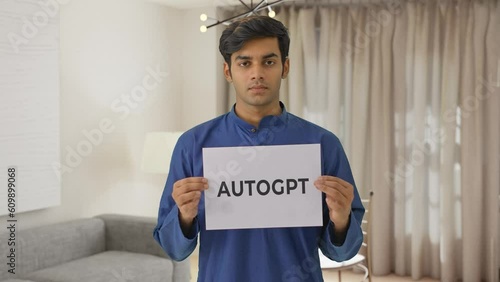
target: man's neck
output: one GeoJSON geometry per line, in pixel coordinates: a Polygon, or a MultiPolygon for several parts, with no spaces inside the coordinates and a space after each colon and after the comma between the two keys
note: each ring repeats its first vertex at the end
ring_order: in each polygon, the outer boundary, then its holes
{"type": "Polygon", "coordinates": [[[259,107],[247,106],[241,103],[236,103],[235,110],[238,117],[257,128],[259,125],[263,117],[271,115],[277,116],[282,113],[281,107],[278,101],[278,103],[271,105],[268,107],[259,107]]]}

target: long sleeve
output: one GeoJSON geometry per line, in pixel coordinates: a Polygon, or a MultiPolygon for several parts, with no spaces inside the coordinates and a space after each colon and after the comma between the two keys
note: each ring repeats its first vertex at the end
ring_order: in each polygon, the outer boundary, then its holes
{"type": "Polygon", "coordinates": [[[359,250],[362,243],[363,237],[361,229],[357,219],[352,211],[350,217],[350,224],[346,236],[345,240],[342,245],[338,246],[333,243],[334,237],[333,228],[333,224],[330,220],[328,223],[319,245],[324,255],[335,261],[342,261],[347,260],[351,258],[356,255],[359,250]]]}
{"type": "Polygon", "coordinates": [[[191,143],[185,133],[180,137],[178,142],[175,147],[171,160],[169,173],[159,206],[158,222],[153,234],[154,238],[171,258],[178,261],[183,260],[191,254],[195,248],[197,243],[197,238],[199,230],[199,222],[195,220],[192,232],[187,237],[184,235],[180,226],[178,208],[172,197],[173,185],[177,180],[192,176],[192,159],[186,148],[191,143]]]}
{"type": "Polygon", "coordinates": [[[363,206],[353,178],[349,163],[341,144],[338,138],[334,137],[334,141],[329,138],[328,142],[323,142],[322,150],[323,162],[323,174],[335,176],[340,178],[352,184],[354,188],[354,198],[351,207],[350,221],[344,242],[340,245],[334,244],[335,240],[334,235],[334,225],[329,218],[328,209],[323,195],[323,217],[324,227],[319,246],[324,255],[335,261],[342,261],[347,260],[356,255],[360,248],[363,241],[363,235],[361,227],[362,218],[365,210],[363,206]]]}

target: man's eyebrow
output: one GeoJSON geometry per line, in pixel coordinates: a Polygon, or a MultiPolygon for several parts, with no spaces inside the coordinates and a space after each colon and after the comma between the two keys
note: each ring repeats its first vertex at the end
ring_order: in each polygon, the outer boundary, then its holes
{"type": "Polygon", "coordinates": [[[234,59],[237,60],[248,60],[252,58],[253,57],[241,55],[239,55],[234,59]]]}
{"type": "Polygon", "coordinates": [[[274,53],[269,53],[271,54],[268,54],[264,56],[263,55],[263,59],[267,59],[275,57],[278,57],[278,55],[274,53]]]}
{"type": "MultiPolygon", "coordinates": [[[[237,60],[250,60],[253,58],[250,56],[243,55],[239,55],[234,59],[237,60]]],[[[261,58],[263,59],[267,59],[275,57],[277,57],[279,56],[275,53],[271,53],[266,55],[265,55],[261,58]]]]}

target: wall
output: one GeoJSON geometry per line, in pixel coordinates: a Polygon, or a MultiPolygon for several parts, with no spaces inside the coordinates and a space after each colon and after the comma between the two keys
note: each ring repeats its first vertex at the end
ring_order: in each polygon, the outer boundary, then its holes
{"type": "Polygon", "coordinates": [[[216,117],[227,111],[224,97],[225,93],[225,80],[223,74],[223,59],[219,52],[218,45],[221,31],[220,26],[208,29],[205,33],[200,33],[200,27],[202,23],[199,18],[200,14],[204,13],[212,17],[216,17],[216,9],[212,7],[197,8],[185,10],[183,15],[184,37],[182,52],[183,64],[183,128],[188,129],[198,124],[216,117]]]}
{"type": "MultiPolygon", "coordinates": [[[[156,216],[158,204],[165,179],[165,175],[148,175],[139,170],[145,133],[151,131],[182,130],[182,66],[186,63],[182,57],[182,11],[150,3],[130,0],[73,0],[60,8],[60,36],[61,48],[60,59],[61,81],[60,111],[61,122],[62,204],[58,207],[18,214],[18,225],[20,229],[105,213],[117,213],[150,216],[156,216]],[[168,72],[168,77],[164,77],[164,72],[168,72]]],[[[195,119],[206,118],[201,113],[195,119]]],[[[0,221],[5,223],[5,217],[1,217],[0,221]]]]}

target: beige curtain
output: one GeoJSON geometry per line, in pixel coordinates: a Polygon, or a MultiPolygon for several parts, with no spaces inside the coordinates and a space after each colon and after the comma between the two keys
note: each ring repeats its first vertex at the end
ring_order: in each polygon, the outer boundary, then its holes
{"type": "Polygon", "coordinates": [[[290,111],[330,129],[340,137],[351,162],[358,188],[363,196],[374,190],[372,245],[374,273],[408,275],[415,279],[428,276],[447,281],[498,281],[498,201],[500,185],[500,73],[500,41],[499,4],[492,0],[474,0],[452,1],[421,0],[384,2],[375,5],[355,4],[308,8],[292,7],[282,8],[277,17],[289,27],[292,43],[290,52],[291,72],[280,94],[290,111]]]}

